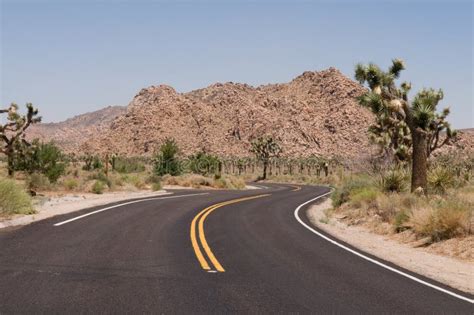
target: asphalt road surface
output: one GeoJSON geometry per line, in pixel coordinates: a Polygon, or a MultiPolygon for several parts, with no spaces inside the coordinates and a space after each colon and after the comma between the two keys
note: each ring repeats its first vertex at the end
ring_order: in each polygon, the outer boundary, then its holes
{"type": "Polygon", "coordinates": [[[405,276],[376,264],[332,243],[304,226],[308,223],[305,212],[306,205],[300,208],[300,223],[295,216],[295,209],[305,202],[328,192],[328,188],[318,187],[264,184],[268,189],[245,191],[177,191],[171,196],[138,201],[117,207],[97,207],[48,219],[20,228],[0,231],[0,314],[21,313],[226,313],[230,312],[249,313],[416,313],[473,314],[472,296],[379,260],[385,265],[405,273],[405,276]]]}

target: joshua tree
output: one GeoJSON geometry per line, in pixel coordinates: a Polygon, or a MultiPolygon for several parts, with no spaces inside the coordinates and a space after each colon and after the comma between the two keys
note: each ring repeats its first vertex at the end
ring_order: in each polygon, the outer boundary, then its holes
{"type": "Polygon", "coordinates": [[[381,146],[386,153],[392,153],[397,161],[411,160],[412,166],[412,175],[411,190],[413,191],[420,187],[426,192],[427,184],[427,159],[433,151],[445,144],[457,134],[446,120],[449,113],[449,108],[444,109],[440,114],[436,112],[437,105],[443,98],[443,90],[425,89],[421,90],[410,102],[408,95],[412,83],[404,82],[398,87],[394,81],[400,77],[400,72],[406,68],[403,61],[395,58],[387,72],[383,71],[375,64],[362,65],[358,64],[355,70],[355,78],[362,84],[366,83],[371,90],[358,98],[360,104],[370,109],[376,116],[375,122],[369,129],[373,141],[381,146]],[[440,134],[446,130],[445,138],[441,140],[440,134]]]}
{"type": "Polygon", "coordinates": [[[8,175],[12,176],[14,172],[13,159],[15,151],[15,147],[19,147],[17,143],[21,141],[25,144],[27,143],[24,137],[24,132],[30,125],[41,121],[41,117],[38,117],[38,110],[34,108],[30,102],[26,104],[27,111],[26,115],[20,115],[18,112],[18,105],[12,103],[8,109],[0,109],[0,114],[7,114],[7,118],[6,123],[0,123],[0,153],[4,153],[7,157],[8,165],[8,175]]]}
{"type": "Polygon", "coordinates": [[[263,176],[259,179],[265,180],[267,176],[267,169],[271,158],[278,157],[282,150],[278,143],[270,136],[263,136],[265,137],[260,137],[252,141],[251,146],[250,152],[255,154],[257,160],[263,162],[263,176]]]}

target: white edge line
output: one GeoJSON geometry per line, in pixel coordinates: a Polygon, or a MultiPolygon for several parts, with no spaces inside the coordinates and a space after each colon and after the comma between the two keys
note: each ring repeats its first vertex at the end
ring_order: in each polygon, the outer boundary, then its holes
{"type": "Polygon", "coordinates": [[[411,275],[396,269],[376,260],[369,257],[342,244],[334,240],[315,230],[304,222],[303,222],[299,216],[299,210],[304,206],[316,200],[328,195],[334,191],[332,191],[309,200],[305,202],[298,206],[295,210],[294,215],[298,222],[306,228],[317,235],[333,244],[362,258],[377,265],[410,279],[439,291],[450,295],[457,298],[468,302],[474,305],[474,299],[470,299],[461,295],[457,294],[453,292],[430,283],[411,275]]]}
{"type": "Polygon", "coordinates": [[[104,208],[87,213],[67,220],[54,224],[54,226],[60,226],[83,218],[91,215],[111,209],[131,204],[147,201],[166,199],[179,198],[191,196],[203,195],[210,194],[208,193],[197,193],[195,194],[191,194],[174,196],[162,197],[156,197],[150,198],[131,201],[104,208]]]}

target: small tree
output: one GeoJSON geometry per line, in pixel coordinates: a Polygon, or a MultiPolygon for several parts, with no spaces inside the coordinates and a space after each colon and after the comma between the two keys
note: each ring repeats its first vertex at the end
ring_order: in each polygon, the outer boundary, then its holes
{"type": "Polygon", "coordinates": [[[265,137],[260,137],[256,139],[251,142],[251,147],[250,152],[255,154],[257,160],[263,162],[263,173],[260,179],[265,180],[267,177],[267,169],[271,158],[278,157],[282,151],[280,146],[272,137],[268,136],[263,136],[265,137]]]}
{"type": "Polygon", "coordinates": [[[376,116],[375,122],[369,129],[373,141],[381,146],[386,153],[393,154],[397,161],[411,160],[412,170],[411,191],[421,187],[426,194],[427,186],[427,160],[431,153],[452,139],[457,134],[451,128],[446,119],[449,113],[449,108],[444,109],[440,114],[436,112],[438,103],[443,99],[443,90],[425,89],[421,90],[410,102],[407,95],[411,89],[411,83],[404,82],[398,87],[394,81],[399,78],[401,71],[405,69],[405,63],[399,59],[394,59],[390,68],[386,72],[381,70],[376,64],[363,65],[358,63],[355,70],[355,78],[362,84],[366,83],[371,90],[358,98],[360,104],[370,109],[376,116]],[[441,136],[442,131],[446,131],[443,141],[441,136]]]}
{"type": "Polygon", "coordinates": [[[26,143],[23,137],[26,130],[30,125],[41,121],[41,117],[38,117],[38,110],[34,108],[30,102],[26,104],[27,111],[26,115],[20,115],[18,112],[18,105],[12,103],[8,109],[0,109],[0,114],[7,114],[7,120],[5,124],[0,124],[0,152],[5,154],[7,156],[8,166],[8,175],[12,176],[14,172],[13,159],[15,152],[15,147],[18,146],[18,142],[26,143]]]}
{"type": "Polygon", "coordinates": [[[175,140],[170,138],[167,138],[164,143],[161,147],[155,158],[154,165],[154,171],[156,175],[162,176],[166,174],[169,174],[173,176],[179,175],[181,172],[179,165],[179,161],[177,157],[179,150],[178,146],[175,140]]]}
{"type": "Polygon", "coordinates": [[[12,166],[15,171],[24,171],[30,174],[37,172],[47,176],[51,183],[55,183],[61,175],[65,173],[67,162],[65,157],[59,148],[53,143],[42,143],[36,138],[31,144],[17,143],[12,160],[12,166]]]}

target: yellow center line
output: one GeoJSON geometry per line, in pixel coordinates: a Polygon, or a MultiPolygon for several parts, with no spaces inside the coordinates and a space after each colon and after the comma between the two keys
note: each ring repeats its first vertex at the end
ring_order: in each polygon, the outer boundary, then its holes
{"type": "Polygon", "coordinates": [[[301,187],[300,186],[292,185],[290,187],[296,188],[291,191],[297,191],[301,190],[301,187]]]}
{"type": "Polygon", "coordinates": [[[196,222],[198,219],[202,214],[215,206],[219,205],[221,204],[216,204],[218,205],[211,206],[203,210],[195,216],[192,222],[191,226],[191,230],[190,232],[192,245],[197,258],[201,265],[203,269],[208,270],[210,270],[210,267],[203,255],[199,247],[198,242],[196,238],[196,222]]]}
{"type": "Polygon", "coordinates": [[[213,253],[205,237],[204,228],[204,222],[209,214],[214,211],[214,210],[223,206],[243,201],[248,200],[269,196],[269,194],[260,195],[236,199],[223,202],[210,206],[206,208],[197,214],[194,218],[191,224],[191,240],[194,251],[199,262],[202,268],[206,270],[210,270],[211,269],[199,246],[198,240],[196,236],[196,223],[198,226],[198,230],[199,240],[207,256],[210,261],[214,266],[216,270],[220,272],[224,272],[225,270],[219,262],[213,253]],[[198,224],[196,222],[199,220],[198,224]]]}

